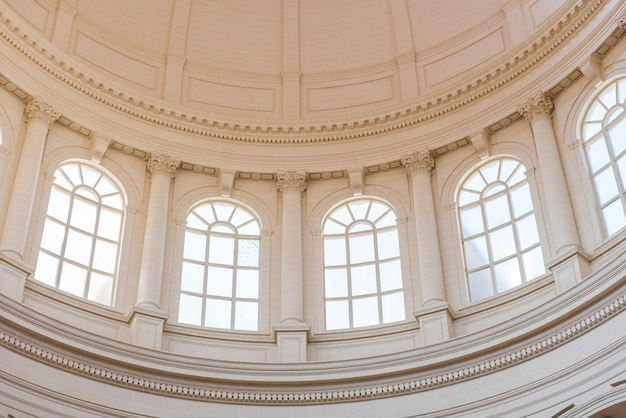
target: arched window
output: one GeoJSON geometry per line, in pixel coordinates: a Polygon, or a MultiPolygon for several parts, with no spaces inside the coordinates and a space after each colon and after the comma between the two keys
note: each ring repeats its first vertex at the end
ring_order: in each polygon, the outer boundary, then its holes
{"type": "Polygon", "coordinates": [[[380,201],[371,199],[357,199],[339,206],[328,215],[323,224],[325,315],[326,327],[329,330],[362,327],[389,323],[405,320],[404,300],[396,214],[390,206],[380,201]]]}
{"type": "Polygon", "coordinates": [[[120,189],[111,178],[93,166],[77,162],[62,164],[55,172],[49,200],[40,249],[34,279],[74,295],[106,305],[112,306],[119,260],[121,236],[124,220],[124,197],[120,189]]]}
{"type": "Polygon", "coordinates": [[[607,235],[611,236],[626,225],[626,105],[626,79],[620,79],[610,84],[600,92],[592,103],[584,118],[582,133],[588,164],[598,203],[607,235]]]}
{"type": "Polygon", "coordinates": [[[260,224],[250,211],[224,200],[203,203],[193,208],[187,216],[183,255],[181,287],[178,316],[179,323],[226,329],[258,331],[260,269],[260,224]]]}
{"type": "Polygon", "coordinates": [[[477,168],[464,182],[458,193],[458,210],[466,271],[469,284],[470,300],[477,301],[520,285],[545,273],[545,269],[529,187],[525,174],[525,167],[518,161],[511,158],[501,158],[486,163],[477,168]]]}

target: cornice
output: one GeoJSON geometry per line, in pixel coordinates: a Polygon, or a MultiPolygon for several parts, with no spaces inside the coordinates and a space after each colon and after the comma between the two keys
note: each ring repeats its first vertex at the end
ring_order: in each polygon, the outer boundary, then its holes
{"type": "Polygon", "coordinates": [[[407,103],[383,113],[371,114],[352,121],[305,121],[276,123],[255,121],[219,121],[189,109],[172,106],[155,99],[134,97],[134,93],[119,91],[94,77],[82,71],[68,58],[64,61],[40,44],[21,28],[15,25],[4,13],[0,12],[0,37],[29,60],[61,82],[95,100],[132,117],[161,126],[184,132],[218,139],[260,143],[313,143],[355,139],[389,132],[410,127],[439,117],[462,108],[492,93],[524,75],[562,46],[569,39],[578,33],[585,24],[609,0],[583,0],[572,7],[570,11],[543,34],[532,39],[522,48],[515,50],[509,58],[491,71],[451,93],[446,92],[438,96],[426,97],[417,102],[407,103]]]}
{"type": "MultiPolygon", "coordinates": [[[[539,307],[516,318],[483,331],[439,344],[382,356],[341,361],[301,363],[258,363],[234,362],[204,359],[145,349],[84,332],[33,311],[27,307],[0,295],[0,346],[56,368],[103,382],[152,393],[201,401],[246,404],[308,405],[373,399],[411,394],[470,380],[529,361],[547,352],[558,349],[615,317],[626,309],[626,294],[624,286],[626,254],[622,253],[576,286],[539,307]]],[[[617,336],[623,342],[626,336],[617,336]]]]}

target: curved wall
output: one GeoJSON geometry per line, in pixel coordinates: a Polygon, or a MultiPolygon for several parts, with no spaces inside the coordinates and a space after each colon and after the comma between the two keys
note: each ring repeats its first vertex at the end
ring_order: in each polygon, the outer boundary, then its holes
{"type": "MultiPolygon", "coordinates": [[[[152,92],[121,81],[105,71],[80,72],[85,62],[59,47],[45,24],[36,31],[16,4],[2,9],[1,35],[0,146],[0,217],[3,221],[3,244],[19,242],[6,219],[21,219],[15,204],[26,192],[22,166],[31,133],[27,106],[37,96],[59,114],[47,132],[40,162],[32,179],[33,198],[21,253],[6,246],[0,250],[0,300],[1,324],[0,414],[47,416],[185,416],[423,416],[585,416],[624,400],[624,230],[606,238],[579,134],[582,114],[599,89],[625,73],[624,6],[616,1],[565,3],[537,25],[535,35],[480,65],[478,81],[452,95],[466,80],[454,73],[431,92],[395,105],[373,106],[311,118],[304,111],[296,122],[283,114],[257,119],[245,112],[226,116],[215,109],[170,101],[165,92],[152,92]],[[99,165],[118,179],[128,198],[113,306],[98,305],[33,280],[55,171],[66,160],[80,160],[99,165]],[[327,213],[339,204],[360,195],[383,199],[397,214],[406,320],[387,325],[332,331],[325,330],[324,309],[322,223],[327,213]],[[258,332],[230,331],[180,324],[178,318],[185,222],[189,209],[204,199],[227,199],[252,209],[261,223],[261,240],[258,332]],[[513,156],[526,166],[546,273],[524,285],[477,302],[470,301],[456,210],[457,188],[475,166],[497,156],[513,156]],[[554,106],[552,121],[558,164],[562,169],[577,242],[569,242],[555,217],[553,167],[545,157],[543,141],[522,115],[540,90],[554,106]],[[296,288],[283,285],[295,270],[283,259],[294,228],[285,228],[285,188],[280,182],[282,170],[304,172],[306,183],[300,196],[301,280],[296,288]],[[163,196],[165,210],[160,233],[154,235],[155,179],[150,157],[163,153],[182,160],[163,196]],[[426,247],[439,249],[443,303],[428,304],[435,278],[429,275],[426,247]],[[417,188],[412,164],[419,155],[432,157],[435,166],[428,169],[431,189],[417,188]],[[432,194],[436,234],[424,234],[424,204],[432,194]],[[292,309],[300,310],[302,322],[294,325],[282,320],[292,309]],[[141,303],[155,292],[144,280],[158,285],[155,307],[141,303]],[[156,241],[148,237],[161,238],[161,256],[149,258],[156,241]],[[301,296],[301,306],[294,307],[287,294],[301,296]],[[248,121],[234,127],[233,119],[248,121]]],[[[357,98],[366,91],[347,83],[334,95],[357,98]]],[[[488,34],[501,15],[478,27],[488,34]]],[[[451,68],[465,62],[448,55],[451,68]]],[[[524,10],[544,3],[520,4],[524,10]]],[[[432,76],[447,77],[444,72],[434,69],[432,76]]]]}

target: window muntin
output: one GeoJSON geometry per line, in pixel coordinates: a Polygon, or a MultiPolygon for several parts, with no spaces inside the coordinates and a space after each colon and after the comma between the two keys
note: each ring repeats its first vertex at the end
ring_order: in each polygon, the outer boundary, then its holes
{"type": "Polygon", "coordinates": [[[323,230],[325,311],[326,318],[325,323],[326,329],[330,330],[371,326],[401,321],[405,319],[404,297],[402,285],[398,232],[395,212],[391,207],[381,201],[370,199],[357,199],[344,204],[333,210],[324,221],[323,230]]]}
{"type": "Polygon", "coordinates": [[[234,330],[258,331],[260,271],[260,224],[251,212],[230,202],[216,201],[201,204],[193,208],[188,215],[184,241],[181,284],[178,317],[179,323],[234,330]]]}
{"type": "Polygon", "coordinates": [[[61,165],[55,172],[50,194],[39,254],[34,279],[63,291],[88,300],[109,306],[113,304],[115,286],[119,260],[121,235],[124,219],[124,197],[121,191],[112,180],[98,169],[86,164],[74,162],[61,165]]]}
{"type": "Polygon", "coordinates": [[[611,236],[626,226],[626,79],[621,79],[612,83],[602,90],[591,104],[585,116],[582,129],[584,146],[593,186],[607,236],[611,236]]]}
{"type": "Polygon", "coordinates": [[[510,158],[501,158],[487,163],[476,169],[464,182],[458,194],[458,214],[470,297],[471,301],[477,301],[511,289],[544,274],[545,270],[529,186],[524,172],[526,168],[519,162],[510,158]]]}

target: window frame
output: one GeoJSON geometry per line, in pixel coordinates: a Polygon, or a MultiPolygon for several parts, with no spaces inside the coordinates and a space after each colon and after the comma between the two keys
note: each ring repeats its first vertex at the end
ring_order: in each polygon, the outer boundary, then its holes
{"type": "Polygon", "coordinates": [[[401,242],[401,229],[396,210],[391,204],[384,200],[371,196],[360,196],[342,201],[332,207],[321,219],[320,240],[321,281],[322,309],[322,327],[325,332],[358,330],[366,328],[386,326],[400,323],[406,320],[407,289],[404,283],[403,264],[403,254],[401,242]],[[354,294],[352,279],[352,270],[368,266],[374,266],[376,292],[354,294]],[[376,298],[378,323],[369,323],[362,325],[355,325],[354,301],[376,298]],[[357,238],[371,236],[373,259],[351,263],[351,238],[357,238]],[[327,264],[326,245],[326,239],[342,238],[345,248],[345,264],[327,264]],[[327,271],[345,270],[346,294],[342,296],[328,296],[327,271]],[[329,302],[345,302],[347,306],[347,326],[329,327],[329,302]],[[402,302],[401,312],[402,318],[388,321],[384,320],[385,313],[383,299],[387,296],[399,295],[402,302]],[[399,275],[398,281],[400,285],[384,291],[380,272],[381,264],[397,263],[396,271],[399,275]],[[397,241],[397,250],[394,256],[380,259],[379,235],[389,232],[394,233],[397,241]],[[344,232],[325,233],[326,224],[332,220],[333,215],[345,208],[352,218],[350,223],[345,225],[344,232]],[[356,218],[352,213],[349,205],[362,201],[369,201],[365,218],[361,217],[356,218]],[[372,221],[367,219],[373,203],[386,207],[385,211],[372,221]],[[374,225],[389,215],[393,216],[393,223],[378,228],[374,225]],[[350,231],[350,229],[361,225],[367,225],[371,228],[360,231],[350,231]]]}

